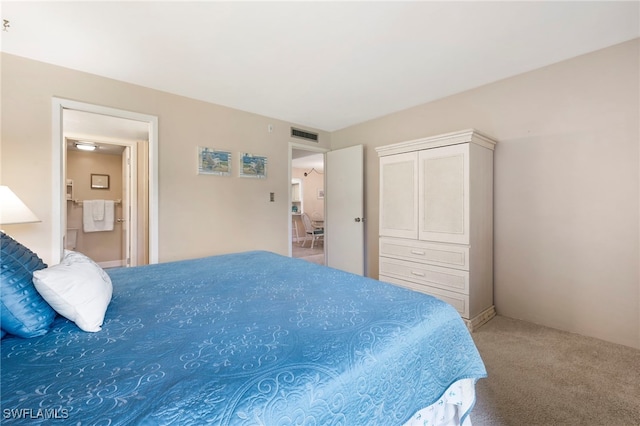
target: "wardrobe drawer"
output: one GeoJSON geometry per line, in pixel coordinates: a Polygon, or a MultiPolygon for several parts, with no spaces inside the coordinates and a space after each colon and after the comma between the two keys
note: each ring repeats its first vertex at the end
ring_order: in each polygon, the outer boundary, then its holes
{"type": "Polygon", "coordinates": [[[391,258],[381,257],[379,260],[379,271],[380,275],[389,276],[408,281],[439,288],[464,294],[469,294],[469,272],[461,270],[436,266],[422,263],[412,262],[391,258]]]}
{"type": "Polygon", "coordinates": [[[390,238],[380,238],[380,256],[390,257],[400,259],[413,260],[439,266],[447,267],[465,270],[469,270],[469,246],[446,244],[438,244],[412,240],[406,240],[390,238]]]}
{"type": "Polygon", "coordinates": [[[460,315],[465,319],[469,319],[469,296],[462,294],[413,282],[401,280],[390,276],[386,276],[381,274],[378,280],[401,286],[406,288],[433,296],[453,306],[460,315]]]}

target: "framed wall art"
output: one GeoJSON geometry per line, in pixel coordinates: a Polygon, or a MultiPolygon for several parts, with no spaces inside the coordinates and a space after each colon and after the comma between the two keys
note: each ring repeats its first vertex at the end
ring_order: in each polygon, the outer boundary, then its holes
{"type": "Polygon", "coordinates": [[[248,153],[241,153],[240,158],[240,169],[239,173],[240,177],[261,178],[266,178],[267,157],[262,156],[258,156],[248,153]]]}
{"type": "Polygon", "coordinates": [[[91,174],[91,189],[106,189],[108,190],[110,188],[109,175],[105,174],[91,174]]]}
{"type": "Polygon", "coordinates": [[[222,176],[231,176],[231,153],[226,151],[221,151],[206,147],[198,147],[198,174],[204,174],[222,176]]]}

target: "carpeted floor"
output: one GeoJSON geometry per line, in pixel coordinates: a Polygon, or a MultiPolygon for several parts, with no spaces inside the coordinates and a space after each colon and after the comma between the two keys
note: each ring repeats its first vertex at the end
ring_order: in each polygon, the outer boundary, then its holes
{"type": "Polygon", "coordinates": [[[570,333],[564,332],[501,316],[497,316],[472,334],[490,376],[477,382],[477,402],[471,414],[473,426],[567,425],[640,426],[640,350],[570,333]]]}
{"type": "Polygon", "coordinates": [[[313,249],[310,248],[310,242],[307,242],[306,247],[301,247],[299,242],[294,242],[292,245],[292,257],[296,258],[300,258],[313,263],[324,265],[324,248],[323,243],[316,242],[313,249]]]}

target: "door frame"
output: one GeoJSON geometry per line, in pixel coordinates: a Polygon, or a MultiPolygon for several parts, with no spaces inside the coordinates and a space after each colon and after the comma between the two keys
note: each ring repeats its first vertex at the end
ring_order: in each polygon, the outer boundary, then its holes
{"type": "Polygon", "coordinates": [[[64,109],[81,111],[144,122],[148,123],[149,129],[148,154],[149,210],[148,226],[149,240],[149,264],[158,263],[158,233],[159,229],[158,220],[158,118],[155,116],[59,98],[53,97],[52,102],[52,255],[53,260],[62,258],[64,247],[64,237],[66,229],[66,192],[65,188],[66,164],[66,141],[64,133],[63,114],[64,109]]]}
{"type": "MultiPolygon", "coordinates": [[[[294,142],[289,142],[288,159],[288,183],[287,188],[289,188],[288,195],[288,202],[287,206],[288,214],[288,256],[292,258],[292,241],[293,235],[292,220],[293,220],[291,208],[292,202],[290,186],[291,188],[292,172],[293,150],[300,150],[323,154],[323,162],[326,162],[326,153],[330,151],[330,149],[320,147],[316,147],[294,142]]],[[[324,208],[324,215],[326,218],[326,212],[327,204],[325,199],[324,208]]],[[[326,175],[325,173],[323,185],[326,187],[326,175]]],[[[326,243],[324,246],[325,259],[326,261],[326,243]]]]}

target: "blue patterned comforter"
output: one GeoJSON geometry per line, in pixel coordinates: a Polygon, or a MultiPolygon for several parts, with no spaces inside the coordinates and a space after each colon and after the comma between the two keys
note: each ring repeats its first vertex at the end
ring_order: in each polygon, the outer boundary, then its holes
{"type": "Polygon", "coordinates": [[[85,333],[68,321],[59,317],[48,334],[33,339],[4,338],[1,345],[1,391],[3,419],[22,417],[25,424],[48,423],[48,417],[66,418],[75,424],[120,425],[124,424],[229,425],[401,425],[415,412],[435,402],[452,383],[462,378],[484,378],[487,373],[464,323],[452,307],[432,297],[370,279],[267,252],[257,251],[109,271],[115,291],[101,333],[85,333]]]}

